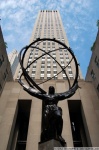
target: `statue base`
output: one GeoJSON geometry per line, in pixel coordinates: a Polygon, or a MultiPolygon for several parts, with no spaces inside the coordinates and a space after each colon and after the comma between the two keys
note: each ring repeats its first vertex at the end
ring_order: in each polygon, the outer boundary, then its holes
{"type": "Polygon", "coordinates": [[[60,142],[54,139],[44,142],[39,142],[38,150],[54,150],[54,147],[63,147],[60,142]]]}

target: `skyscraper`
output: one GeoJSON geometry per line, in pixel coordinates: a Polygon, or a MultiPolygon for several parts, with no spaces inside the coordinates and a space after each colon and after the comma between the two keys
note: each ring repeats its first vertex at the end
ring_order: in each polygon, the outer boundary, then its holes
{"type": "MultiPolygon", "coordinates": [[[[12,82],[7,82],[0,99],[0,148],[3,150],[9,150],[7,149],[18,150],[22,149],[33,150],[33,149],[37,150],[40,141],[40,137],[42,130],[42,115],[43,111],[42,106],[42,100],[38,100],[37,98],[33,97],[24,91],[20,86],[17,81],[21,73],[20,65],[18,65],[14,78],[16,80],[12,82]]],[[[79,86],[81,87],[77,91],[72,97],[58,103],[58,105],[62,108],[63,114],[63,128],[62,135],[66,142],[68,147],[98,147],[99,145],[99,101],[95,90],[91,82],[86,82],[82,79],[81,72],[79,75],[79,86]]],[[[58,11],[41,10],[37,18],[32,35],[30,42],[31,43],[37,38],[55,38],[62,41],[68,46],[69,46],[62,23],[60,15],[58,11]]],[[[44,56],[28,68],[27,71],[32,78],[38,83],[49,78],[55,74],[60,70],[59,66],[53,61],[53,59],[48,56],[44,56]]],[[[55,52],[51,54],[59,61],[62,66],[66,66],[67,62],[71,60],[71,55],[65,50],[61,50],[58,44],[51,42],[43,42],[38,46],[47,52],[53,49],[59,48],[59,51],[55,52]]],[[[62,72],[60,75],[45,83],[40,85],[44,90],[48,91],[49,86],[55,86],[55,92],[58,93],[65,91],[69,87],[67,82],[66,77],[62,72]]],[[[35,59],[43,53],[36,48],[34,49],[30,48],[26,53],[24,65],[26,66],[32,62],[35,59]]],[[[68,75],[72,83],[75,74],[75,69],[72,61],[67,70],[68,75]]]]}
{"type": "Polygon", "coordinates": [[[17,50],[13,50],[12,52],[8,54],[8,58],[10,63],[13,76],[14,76],[15,72],[19,62],[18,55],[18,54],[17,50]]]}
{"type": "MultiPolygon", "coordinates": [[[[60,41],[64,43],[69,47],[69,45],[64,29],[60,15],[58,11],[43,11],[43,10],[39,12],[34,28],[30,42],[33,42],[35,39],[40,38],[55,38],[60,41]]],[[[57,74],[60,70],[60,68],[56,63],[50,56],[45,56],[44,54],[44,56],[29,68],[26,70],[28,71],[30,76],[34,79],[46,79],[51,77],[57,74]]],[[[62,50],[59,44],[58,44],[54,42],[48,42],[44,41],[38,46],[42,49],[47,52],[52,50],[59,49],[59,51],[52,52],[51,55],[60,63],[62,67],[66,66],[69,61],[71,60],[71,56],[67,51],[66,49],[62,50]]],[[[25,64],[28,65],[35,59],[40,56],[43,52],[42,52],[37,49],[33,49],[31,48],[27,53],[25,60],[25,64]]],[[[66,70],[69,77],[72,80],[75,75],[75,67],[73,62],[72,61],[70,66],[70,63],[67,70],[66,70]]],[[[66,77],[64,73],[60,73],[59,75],[54,78],[56,79],[66,79],[66,77]]],[[[18,78],[20,75],[21,70],[18,69],[19,73],[17,71],[14,78],[18,78]]],[[[81,80],[82,78],[81,71],[80,70],[79,77],[81,80]]]]}

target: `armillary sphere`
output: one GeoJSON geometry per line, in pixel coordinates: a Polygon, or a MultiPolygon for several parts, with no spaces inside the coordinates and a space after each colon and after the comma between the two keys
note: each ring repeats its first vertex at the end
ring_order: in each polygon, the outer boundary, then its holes
{"type": "Polygon", "coordinates": [[[78,65],[76,58],[73,52],[70,47],[66,46],[65,43],[63,43],[60,41],[54,38],[54,39],[47,38],[43,38],[41,39],[39,38],[37,39],[27,46],[23,47],[20,52],[19,55],[19,60],[22,71],[22,73],[19,78],[19,82],[23,88],[27,88],[33,91],[40,92],[42,94],[46,94],[47,92],[39,86],[41,84],[47,82],[47,81],[52,79],[56,77],[56,76],[62,72],[64,73],[68,82],[69,87],[68,91],[64,92],[67,93],[68,93],[68,98],[72,96],[73,94],[70,93],[75,93],[75,92],[78,88],[78,76],[79,72],[78,65]],[[41,83],[37,84],[33,78],[28,74],[27,69],[45,55],[49,55],[50,57],[51,58],[58,64],[61,69],[61,71],[56,74],[52,77],[49,78],[45,80],[41,80],[41,83]],[[56,59],[56,58],[51,55],[52,52],[55,52],[61,50],[59,49],[67,51],[69,54],[70,52],[71,58],[69,62],[68,62],[66,66],[62,66],[56,59]],[[42,54],[38,57],[28,64],[26,65],[28,66],[24,67],[24,63],[26,52],[32,49],[32,51],[36,49],[37,50],[42,52],[42,54]],[[71,86],[70,80],[66,72],[66,68],[68,68],[68,67],[72,61],[75,65],[75,76],[73,81],[72,79],[72,84],[71,86]],[[41,48],[40,44],[44,43],[42,42],[48,42],[56,44],[56,42],[59,46],[59,48],[55,49],[55,48],[51,50],[48,51],[41,48]],[[22,80],[22,76],[24,76],[24,78],[26,81],[27,82],[22,82],[25,80],[22,80]]]}

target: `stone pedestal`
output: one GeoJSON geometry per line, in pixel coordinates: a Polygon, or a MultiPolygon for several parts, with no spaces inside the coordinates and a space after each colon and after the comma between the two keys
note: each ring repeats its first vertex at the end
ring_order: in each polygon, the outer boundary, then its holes
{"type": "Polygon", "coordinates": [[[38,150],[54,150],[54,147],[63,147],[59,141],[53,139],[46,142],[40,143],[39,142],[38,150]]]}

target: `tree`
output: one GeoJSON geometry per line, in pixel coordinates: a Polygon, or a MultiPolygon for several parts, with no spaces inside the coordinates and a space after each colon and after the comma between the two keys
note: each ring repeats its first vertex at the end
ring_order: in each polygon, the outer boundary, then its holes
{"type": "Polygon", "coordinates": [[[8,43],[4,42],[6,48],[8,48],[7,44],[8,43]]]}
{"type": "Polygon", "coordinates": [[[99,20],[97,20],[97,26],[99,29],[99,20]]]}

